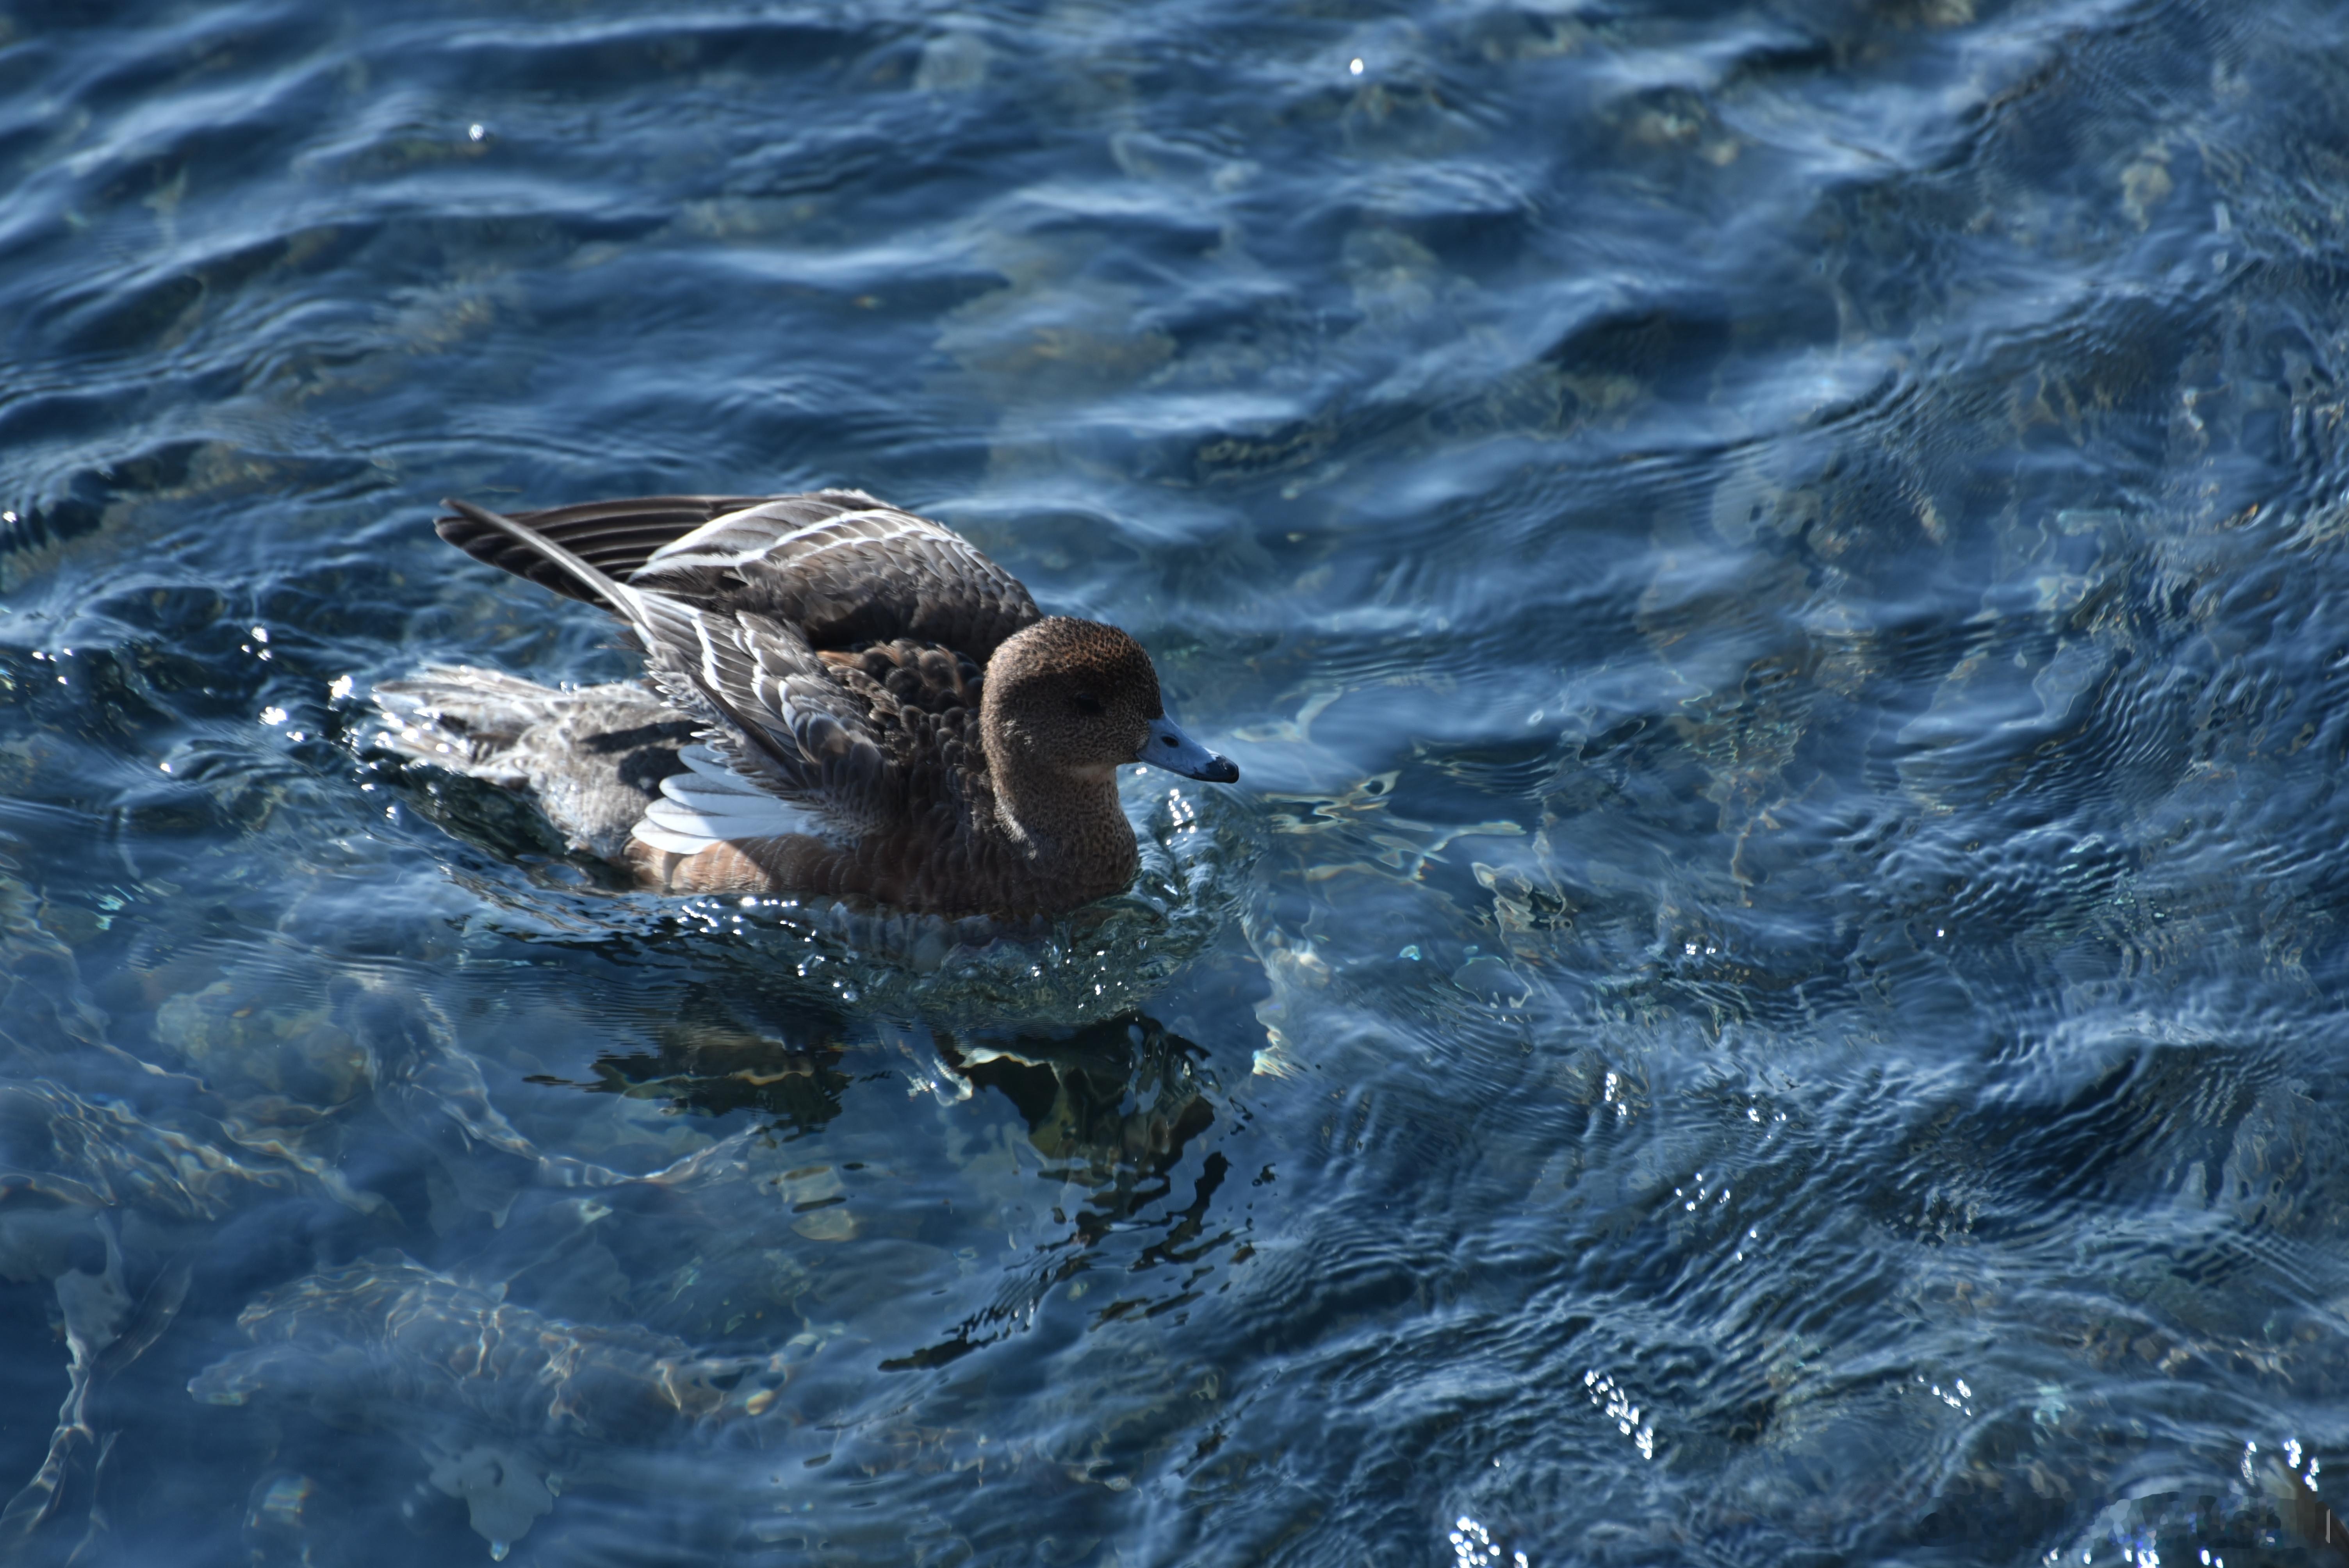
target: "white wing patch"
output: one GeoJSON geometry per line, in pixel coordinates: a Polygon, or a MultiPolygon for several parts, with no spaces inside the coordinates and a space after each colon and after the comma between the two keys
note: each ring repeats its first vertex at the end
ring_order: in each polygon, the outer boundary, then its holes
{"type": "Polygon", "coordinates": [[[718,753],[703,744],[683,748],[678,755],[689,770],[661,780],[661,799],[653,802],[632,831],[634,838],[654,848],[684,855],[696,854],[718,843],[786,835],[834,838],[830,826],[817,812],[781,799],[730,769],[718,753]]]}

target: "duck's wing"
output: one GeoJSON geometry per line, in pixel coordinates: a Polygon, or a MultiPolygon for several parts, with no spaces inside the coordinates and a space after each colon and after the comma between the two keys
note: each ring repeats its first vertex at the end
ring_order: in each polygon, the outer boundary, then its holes
{"type": "Polygon", "coordinates": [[[657,583],[624,583],[524,521],[454,500],[447,504],[478,534],[501,536],[512,551],[536,557],[580,589],[574,596],[604,605],[626,621],[645,650],[648,673],[673,703],[707,725],[706,738],[736,774],[772,796],[813,813],[830,832],[847,839],[888,830],[906,810],[903,764],[892,758],[873,722],[870,705],[841,683],[795,625],[751,611],[688,598],[657,583]]]}
{"type": "MultiPolygon", "coordinates": [[[[851,489],[769,497],[674,496],[613,500],[512,514],[508,520],[570,552],[608,577],[725,611],[746,611],[794,626],[812,649],[843,649],[906,638],[957,649],[983,666],[999,644],[1041,615],[1024,586],[952,530],[851,489]]],[[[621,611],[543,552],[457,511],[436,521],[440,536],[476,557],[562,593],[621,611]]]]}
{"type": "Polygon", "coordinates": [[[791,624],[816,650],[839,650],[905,639],[957,650],[982,666],[1003,640],[1041,617],[1025,586],[951,529],[852,490],[775,498],[718,518],[656,549],[630,578],[631,583],[791,624]]]}
{"type": "MultiPolygon", "coordinates": [[[[534,535],[559,545],[609,577],[626,582],[658,550],[719,518],[782,498],[678,495],[607,500],[506,514],[534,535]]],[[[545,553],[454,511],[435,520],[440,537],[481,560],[527,579],[560,594],[620,611],[545,553]]],[[[840,491],[797,499],[869,502],[860,492],[840,491]]]]}

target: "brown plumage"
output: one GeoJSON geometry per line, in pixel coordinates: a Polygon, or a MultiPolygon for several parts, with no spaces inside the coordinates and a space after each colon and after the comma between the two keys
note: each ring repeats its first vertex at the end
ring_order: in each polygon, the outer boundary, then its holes
{"type": "Polygon", "coordinates": [[[1166,720],[1148,655],[1121,630],[1097,623],[1041,615],[1024,587],[951,531],[848,490],[771,498],[652,497],[501,517],[458,502],[440,531],[469,553],[621,616],[643,647],[658,696],[636,687],[558,693],[484,672],[443,668],[378,688],[378,700],[398,722],[386,738],[394,749],[531,791],[574,845],[631,871],[643,885],[676,892],[781,892],[862,898],[927,914],[1022,917],[1060,913],[1123,889],[1139,860],[1115,791],[1116,767],[1143,760],[1222,782],[1237,773],[1166,720]],[[698,726],[703,744],[673,748],[669,770],[637,758],[635,794],[614,788],[602,755],[575,742],[580,735],[639,731],[650,703],[657,716],[698,726]],[[597,802],[594,814],[563,810],[580,799],[597,802]],[[610,705],[614,722],[585,709],[610,705]]]}

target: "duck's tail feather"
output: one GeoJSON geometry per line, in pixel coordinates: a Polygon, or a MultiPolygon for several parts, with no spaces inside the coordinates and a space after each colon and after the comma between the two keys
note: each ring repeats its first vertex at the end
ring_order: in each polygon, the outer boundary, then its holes
{"type": "Polygon", "coordinates": [[[508,788],[527,787],[531,775],[523,745],[532,731],[557,717],[566,693],[495,671],[465,665],[428,665],[412,677],[378,684],[371,695],[388,722],[376,738],[379,745],[395,753],[508,788]]]}
{"type": "MultiPolygon", "coordinates": [[[[686,768],[678,756],[700,727],[643,686],[630,682],[565,691],[475,666],[433,665],[412,676],[378,685],[372,695],[386,721],[373,740],[381,748],[530,799],[571,850],[587,852],[617,867],[625,866],[628,836],[651,802],[662,799],[661,781],[686,768]]],[[[460,800],[448,799],[452,827],[480,826],[460,800]]],[[[504,830],[494,821],[481,831],[502,838],[504,830]]],[[[511,806],[488,815],[512,815],[511,806]]]]}

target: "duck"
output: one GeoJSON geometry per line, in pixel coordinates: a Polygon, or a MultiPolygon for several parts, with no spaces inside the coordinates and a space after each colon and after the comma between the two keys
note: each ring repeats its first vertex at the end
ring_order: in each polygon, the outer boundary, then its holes
{"type": "Polygon", "coordinates": [[[950,528],[851,488],[759,497],[662,495],[502,513],[462,500],[444,500],[438,535],[470,556],[614,615],[645,658],[644,680],[558,688],[475,665],[435,665],[373,688],[388,750],[527,796],[574,851],[604,863],[627,886],[668,894],[787,895],[950,918],[1050,919],[1126,889],[1141,861],[1114,783],[1120,767],[1142,763],[1212,784],[1237,782],[1237,765],[1190,737],[1166,713],[1154,662],[1133,637],[1106,623],[1042,613],[1026,587],[950,528]]]}

